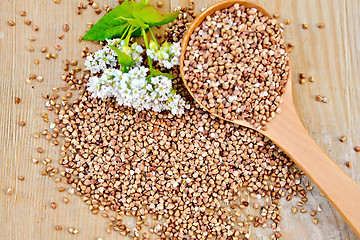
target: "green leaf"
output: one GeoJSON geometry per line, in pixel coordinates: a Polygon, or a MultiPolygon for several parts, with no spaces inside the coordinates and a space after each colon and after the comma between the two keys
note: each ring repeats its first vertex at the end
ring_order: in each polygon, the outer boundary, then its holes
{"type": "Polygon", "coordinates": [[[138,28],[138,29],[134,31],[131,35],[131,37],[136,36],[141,36],[142,35],[141,32],[141,28],[138,28]]]}
{"type": "Polygon", "coordinates": [[[141,0],[141,4],[144,6],[148,4],[150,0],[141,0]]]}
{"type": "Polygon", "coordinates": [[[137,8],[132,10],[132,16],[136,19],[140,20],[145,23],[149,25],[150,27],[159,26],[166,24],[173,21],[178,17],[180,11],[168,13],[163,14],[159,11],[155,9],[155,7],[151,5],[148,5],[141,8],[137,8]]]}
{"type": "Polygon", "coordinates": [[[164,73],[156,69],[150,69],[150,75],[155,77],[158,76],[164,76],[170,79],[174,79],[174,76],[173,75],[168,73],[164,73]]]}
{"type": "MultiPolygon", "coordinates": [[[[107,38],[121,37],[129,24],[125,19],[132,18],[132,12],[140,9],[144,6],[141,3],[133,1],[126,1],[116,7],[111,11],[100,19],[83,37],[84,40],[103,41],[107,38]]],[[[133,31],[132,36],[140,36],[142,31],[138,30],[134,32],[133,31]]]]}
{"type": "Polygon", "coordinates": [[[133,65],[134,64],[134,60],[129,56],[126,54],[122,52],[116,47],[112,45],[108,45],[109,47],[115,51],[118,57],[118,61],[122,66],[126,66],[129,67],[133,65]]]}
{"type": "MultiPolygon", "coordinates": [[[[118,25],[118,26],[107,29],[105,29],[105,36],[107,36],[103,39],[105,40],[105,38],[110,39],[117,37],[121,37],[125,31],[128,25],[129,24],[121,24],[123,25],[118,25]]],[[[104,41],[102,40],[97,40],[100,41],[104,41]]],[[[92,38],[91,40],[93,40],[92,38]]]]}
{"type": "Polygon", "coordinates": [[[131,25],[138,28],[143,28],[145,29],[149,28],[149,25],[146,24],[142,21],[138,19],[127,19],[127,22],[131,25]]]}

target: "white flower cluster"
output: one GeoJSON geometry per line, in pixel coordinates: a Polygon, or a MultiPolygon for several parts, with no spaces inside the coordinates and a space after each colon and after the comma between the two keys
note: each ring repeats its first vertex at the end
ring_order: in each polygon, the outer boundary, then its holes
{"type": "MultiPolygon", "coordinates": [[[[107,45],[86,58],[85,65],[90,72],[94,75],[90,78],[87,84],[87,90],[92,93],[93,98],[105,99],[113,96],[119,104],[125,106],[133,107],[138,110],[146,110],[150,109],[157,112],[165,110],[169,110],[174,114],[183,114],[185,108],[190,108],[181,97],[172,87],[171,79],[165,76],[149,76],[149,69],[140,65],[144,62],[141,55],[144,49],[136,43],[126,47],[125,41],[120,39],[107,39],[107,45]],[[130,68],[124,68],[118,63],[117,54],[108,45],[116,46],[121,51],[129,56],[133,59],[135,64],[130,68]]],[[[162,47],[157,49],[157,45],[152,41],[150,44],[155,53],[149,52],[153,60],[157,60],[164,66],[168,68],[179,64],[180,48],[180,43],[171,44],[165,43],[162,47]]]]}
{"type": "Polygon", "coordinates": [[[166,42],[160,47],[154,41],[150,41],[150,45],[146,52],[149,57],[153,60],[159,62],[160,66],[164,67],[168,69],[172,68],[174,66],[179,65],[179,60],[181,52],[181,47],[179,41],[178,43],[170,44],[166,42]]]}
{"type": "Polygon", "coordinates": [[[170,79],[164,76],[151,77],[147,77],[149,69],[141,66],[136,66],[126,73],[116,69],[106,69],[100,77],[94,76],[90,78],[87,84],[88,88],[94,98],[98,98],[105,99],[109,97],[114,97],[120,105],[132,107],[138,110],[145,110],[152,109],[153,111],[160,112],[164,110],[170,110],[175,115],[184,113],[184,107],[188,108],[183,99],[176,92],[172,87],[172,83],[170,79]]]}
{"type": "Polygon", "coordinates": [[[144,59],[140,56],[144,51],[142,47],[135,42],[131,47],[125,45],[125,41],[120,39],[106,39],[108,44],[103,48],[98,50],[92,55],[87,56],[85,63],[86,69],[91,71],[91,73],[95,74],[105,70],[109,68],[114,68],[118,63],[117,58],[117,54],[107,45],[112,45],[117,47],[121,51],[134,59],[135,65],[140,65],[144,59]]]}
{"type": "Polygon", "coordinates": [[[116,58],[116,54],[110,47],[106,46],[105,47],[97,51],[92,55],[87,56],[85,63],[86,69],[87,69],[91,71],[91,73],[95,74],[100,72],[110,67],[110,68],[115,67],[117,63],[116,58]]]}

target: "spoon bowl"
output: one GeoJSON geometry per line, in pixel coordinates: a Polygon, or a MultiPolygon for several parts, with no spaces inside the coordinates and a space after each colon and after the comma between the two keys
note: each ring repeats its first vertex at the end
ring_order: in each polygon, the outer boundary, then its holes
{"type": "Polygon", "coordinates": [[[195,96],[189,87],[184,77],[185,74],[183,69],[186,50],[190,37],[196,27],[200,25],[206,17],[220,10],[230,7],[237,3],[248,8],[255,8],[270,18],[273,17],[262,7],[250,2],[241,0],[227,0],[215,4],[209,7],[196,18],[189,27],[183,39],[180,60],[180,72],[185,86],[188,90],[190,94],[199,105],[211,114],[221,119],[253,129],[261,133],[270,139],[280,147],[305,173],[319,188],[352,228],[356,234],[360,237],[360,186],[344,171],[319,147],[306,130],[298,116],[293,102],[292,89],[291,67],[285,93],[281,96],[283,100],[281,104],[281,112],[274,117],[266,126],[266,128],[256,128],[248,122],[244,120],[228,120],[214,113],[210,113],[209,109],[205,106],[195,96]]]}

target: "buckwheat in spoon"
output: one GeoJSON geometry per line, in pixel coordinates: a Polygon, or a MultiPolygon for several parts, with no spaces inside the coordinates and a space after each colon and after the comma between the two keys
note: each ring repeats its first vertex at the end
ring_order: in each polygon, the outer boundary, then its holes
{"type": "Polygon", "coordinates": [[[205,109],[217,117],[258,131],[277,143],[320,189],[337,209],[359,237],[360,235],[360,186],[335,163],[316,143],[311,137],[300,121],[295,109],[292,96],[291,69],[285,43],[280,29],[269,13],[261,7],[247,1],[233,0],[227,0],[210,6],[196,18],[190,26],[182,42],[182,53],[180,61],[180,70],[185,85],[194,99],[205,109]]]}

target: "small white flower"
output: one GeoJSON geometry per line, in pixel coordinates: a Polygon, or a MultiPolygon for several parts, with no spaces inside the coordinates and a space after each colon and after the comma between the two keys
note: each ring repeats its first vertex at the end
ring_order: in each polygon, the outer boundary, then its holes
{"type": "Polygon", "coordinates": [[[132,59],[134,60],[136,65],[140,65],[141,64],[143,59],[142,57],[139,53],[135,52],[134,51],[131,55],[132,59]]]}
{"type": "Polygon", "coordinates": [[[176,54],[174,55],[179,56],[181,51],[181,46],[179,42],[172,44],[170,48],[170,53],[172,54],[176,54]]]}
{"type": "Polygon", "coordinates": [[[168,52],[163,50],[159,50],[161,51],[157,52],[158,56],[159,59],[164,60],[168,60],[170,56],[168,52]]]}
{"type": "Polygon", "coordinates": [[[125,41],[120,39],[121,38],[116,38],[112,39],[105,39],[108,45],[120,45],[118,44],[122,45],[125,45],[125,41]],[[124,44],[121,44],[122,43],[124,44]]]}
{"type": "Polygon", "coordinates": [[[132,89],[141,89],[145,87],[146,83],[146,79],[144,78],[135,78],[131,81],[130,85],[132,89]]]}
{"type": "Polygon", "coordinates": [[[164,67],[168,69],[172,68],[173,65],[171,64],[172,63],[167,60],[164,60],[159,63],[164,67]]]}
{"type": "Polygon", "coordinates": [[[143,48],[139,45],[138,44],[135,48],[135,51],[138,53],[142,53],[143,52],[143,48]]]}
{"type": "Polygon", "coordinates": [[[170,62],[172,66],[179,65],[179,58],[177,57],[173,57],[170,62]]]}
{"type": "Polygon", "coordinates": [[[157,56],[156,57],[156,52],[154,50],[148,49],[147,48],[146,52],[149,57],[154,60],[157,56]]]}
{"type": "Polygon", "coordinates": [[[148,68],[141,66],[139,68],[139,75],[144,78],[145,78],[149,70],[148,68]]]}
{"type": "Polygon", "coordinates": [[[179,65],[179,58],[181,54],[181,47],[180,43],[168,44],[170,43],[165,42],[159,49],[154,42],[150,42],[150,49],[147,49],[147,55],[154,61],[158,61],[160,65],[161,66],[166,68],[169,69],[176,65],[179,65]]]}

